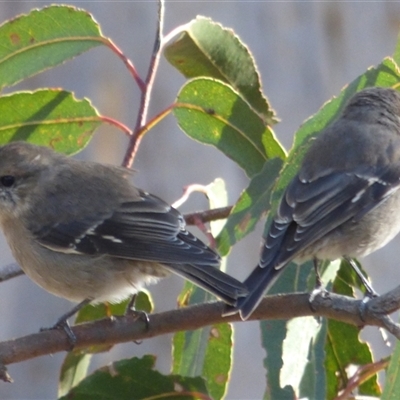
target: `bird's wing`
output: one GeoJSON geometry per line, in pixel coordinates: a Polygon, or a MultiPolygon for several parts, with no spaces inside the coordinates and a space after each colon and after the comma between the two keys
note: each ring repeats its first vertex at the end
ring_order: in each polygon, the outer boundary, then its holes
{"type": "Polygon", "coordinates": [[[261,267],[273,266],[278,268],[292,259],[300,252],[318,239],[322,238],[328,233],[348,220],[360,220],[362,216],[376,207],[400,187],[400,167],[395,165],[378,168],[365,167],[353,172],[336,172],[325,175],[312,180],[301,180],[298,176],[294,178],[286,191],[266,239],[260,262],[261,267]]]}
{"type": "Polygon", "coordinates": [[[82,220],[63,221],[63,223],[54,223],[33,231],[34,238],[42,245],[55,251],[79,254],[99,255],[104,254],[117,257],[137,260],[152,261],[164,263],[194,263],[198,265],[219,266],[219,256],[198,239],[186,230],[183,218],[179,212],[158,198],[145,192],[140,191],[140,198],[122,203],[116,210],[100,212],[89,216],[82,220]]]}

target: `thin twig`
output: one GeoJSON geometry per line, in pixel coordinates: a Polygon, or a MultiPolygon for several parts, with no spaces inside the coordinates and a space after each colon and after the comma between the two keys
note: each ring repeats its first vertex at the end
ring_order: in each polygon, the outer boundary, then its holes
{"type": "Polygon", "coordinates": [[[195,192],[199,192],[207,195],[207,186],[199,184],[191,184],[184,187],[182,196],[172,204],[172,207],[177,208],[178,208],[187,201],[191,194],[195,192]]]}
{"type": "Polygon", "coordinates": [[[360,385],[373,376],[388,366],[389,362],[386,358],[385,360],[381,360],[377,362],[364,365],[358,368],[354,375],[350,378],[345,389],[333,400],[346,400],[353,397],[352,396],[353,391],[357,389],[360,385]]]}
{"type": "Polygon", "coordinates": [[[181,25],[175,28],[170,32],[167,34],[162,38],[161,46],[162,50],[168,42],[174,37],[182,33],[188,29],[191,23],[186,23],[188,24],[181,25]]]}
{"type": "Polygon", "coordinates": [[[186,214],[184,216],[185,221],[187,225],[196,225],[196,221],[201,221],[205,223],[218,220],[225,219],[229,216],[231,211],[233,207],[231,206],[227,206],[225,207],[219,208],[202,211],[186,214]]]}
{"type": "Polygon", "coordinates": [[[142,93],[136,125],[123,161],[123,166],[127,167],[131,167],[136,153],[142,137],[139,133],[146,124],[149,103],[155,77],[159,63],[161,52],[161,45],[164,20],[164,0],[159,0],[158,23],[154,45],[147,76],[145,82],[145,89],[142,93]]]}

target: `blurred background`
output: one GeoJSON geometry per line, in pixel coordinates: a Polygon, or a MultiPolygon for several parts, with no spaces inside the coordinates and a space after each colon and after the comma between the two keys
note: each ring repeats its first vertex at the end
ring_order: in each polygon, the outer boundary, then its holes
{"type": "MultiPolygon", "coordinates": [[[[282,121],[274,129],[279,139],[289,150],[294,133],[300,124],[346,84],[393,52],[400,26],[400,2],[317,2],[189,1],[166,1],[165,33],[199,15],[210,17],[235,31],[251,50],[258,65],[264,91],[282,121]]],[[[181,196],[183,186],[193,183],[207,184],[221,176],[227,183],[230,202],[234,202],[249,182],[243,171],[214,148],[201,145],[187,138],[179,129],[173,117],[169,116],[145,137],[134,165],[137,185],[171,203],[181,196]]],[[[121,61],[105,48],[96,48],[72,61],[32,78],[12,89],[29,90],[41,87],[61,87],[74,92],[78,98],[88,97],[101,114],[120,120],[133,128],[138,107],[139,91],[121,61]]],[[[100,24],[103,34],[111,38],[133,62],[141,75],[145,76],[153,44],[157,14],[157,3],[153,1],[109,1],[72,1],[67,3],[88,10],[100,24]]],[[[71,303],[48,294],[24,276],[0,284],[0,341],[39,331],[40,327],[51,326],[61,314],[70,309],[71,303]]],[[[227,399],[261,399],[265,389],[265,373],[262,364],[265,353],[261,348],[258,322],[248,322],[235,324],[235,339],[234,368],[227,399]]],[[[13,384],[0,383],[0,399],[53,399],[57,397],[58,372],[65,354],[61,353],[9,366],[9,371],[14,380],[13,384]]],[[[149,354],[157,354],[157,368],[164,373],[169,373],[171,336],[163,336],[135,344],[117,345],[112,352],[93,357],[92,369],[118,359],[149,354]]],[[[380,294],[399,285],[400,277],[397,247],[400,239],[396,238],[393,242],[367,259],[364,264],[372,278],[374,287],[380,294]]],[[[121,132],[109,127],[102,127],[88,147],[79,157],[116,164],[121,164],[127,140],[121,132]]],[[[185,79],[163,59],[155,83],[149,115],[154,115],[171,104],[185,79]]],[[[258,261],[262,222],[257,230],[236,246],[229,259],[228,273],[243,280],[258,261]]],[[[150,288],[158,311],[174,308],[183,282],[180,278],[171,277],[150,288]]],[[[51,4],[43,1],[0,2],[0,22],[18,15],[51,4]]],[[[386,347],[375,328],[367,328],[362,336],[374,337],[374,351],[378,359],[393,351],[386,347]]],[[[186,212],[205,209],[208,204],[202,195],[196,193],[180,210],[186,212]]],[[[2,235],[0,241],[0,267],[14,261],[2,235]]]]}

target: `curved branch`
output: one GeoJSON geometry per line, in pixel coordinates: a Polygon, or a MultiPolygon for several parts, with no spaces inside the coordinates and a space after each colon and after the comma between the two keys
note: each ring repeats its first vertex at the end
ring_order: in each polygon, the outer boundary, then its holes
{"type": "MultiPolygon", "coordinates": [[[[75,326],[72,329],[77,338],[76,348],[84,348],[95,345],[110,345],[144,339],[185,330],[193,330],[206,326],[226,322],[239,322],[241,318],[237,315],[226,317],[221,316],[224,309],[224,302],[210,302],[167,312],[151,314],[148,329],[143,321],[135,321],[135,316],[114,317],[75,326]]],[[[313,304],[315,312],[311,310],[309,303],[309,293],[301,293],[267,296],[252,315],[250,320],[278,319],[287,319],[303,316],[321,316],[360,326],[369,325],[386,328],[400,339],[399,328],[394,322],[388,323],[387,315],[378,313],[378,304],[385,303],[388,297],[392,297],[393,291],[387,294],[371,300],[367,303],[361,320],[360,311],[363,301],[332,293],[315,297],[313,304]]],[[[69,350],[70,344],[64,330],[50,330],[7,341],[0,343],[0,367],[13,363],[19,362],[43,355],[69,350]]],[[[396,290],[400,292],[400,287],[396,290]]]]}

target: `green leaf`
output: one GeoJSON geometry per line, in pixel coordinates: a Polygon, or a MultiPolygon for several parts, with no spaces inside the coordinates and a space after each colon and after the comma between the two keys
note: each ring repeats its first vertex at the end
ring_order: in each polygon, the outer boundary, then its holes
{"type": "Polygon", "coordinates": [[[59,399],[66,400],[70,399],[79,400],[108,400],[112,399],[125,400],[137,400],[146,399],[152,397],[167,398],[171,399],[178,398],[183,400],[198,399],[201,393],[203,398],[207,393],[203,380],[200,378],[190,378],[173,375],[163,375],[154,369],[155,357],[148,355],[140,359],[135,357],[131,359],[118,361],[99,369],[82,381],[67,394],[59,399]]]}
{"type": "Polygon", "coordinates": [[[210,335],[210,328],[206,327],[195,331],[177,332],[173,337],[173,345],[172,354],[173,358],[172,369],[172,373],[187,376],[201,376],[203,371],[206,349],[210,335]]]}
{"type": "Polygon", "coordinates": [[[76,351],[72,351],[67,354],[62,365],[60,373],[60,377],[58,391],[58,396],[60,397],[66,395],[71,389],[77,385],[86,377],[88,369],[92,355],[83,353],[76,351]]]}
{"type": "MultiPolygon", "coordinates": [[[[117,303],[100,303],[95,305],[89,304],[82,308],[77,315],[75,322],[76,324],[98,320],[104,318],[108,318],[112,316],[121,316],[125,314],[128,305],[131,299],[129,298],[117,303]]],[[[149,313],[153,312],[153,305],[152,300],[148,291],[144,289],[137,293],[135,301],[135,309],[149,313]]]]}
{"type": "MultiPolygon", "coordinates": [[[[264,363],[267,370],[267,386],[266,399],[313,398],[323,398],[326,391],[323,350],[326,338],[326,325],[316,321],[315,317],[303,317],[292,319],[286,323],[282,321],[265,321],[260,324],[262,333],[262,343],[268,353],[264,363]]],[[[292,263],[285,268],[280,279],[271,287],[269,294],[292,292],[302,292],[307,290],[311,280],[315,285],[315,276],[312,261],[299,266],[292,263]]],[[[336,276],[336,272],[339,267],[339,262],[333,262],[325,266],[321,275],[321,279],[324,285],[328,285],[331,280],[336,276]]]]}
{"type": "Polygon", "coordinates": [[[286,154],[270,128],[264,124],[261,118],[251,109],[246,101],[235,91],[225,83],[210,78],[196,78],[185,84],[178,95],[177,102],[174,109],[174,113],[182,130],[192,138],[206,144],[212,144],[243,168],[250,177],[259,172],[268,159],[277,157],[284,158],[286,154]]]}
{"type": "MultiPolygon", "coordinates": [[[[287,399],[293,400],[295,396],[293,389],[290,385],[281,386],[280,377],[281,371],[284,361],[284,346],[283,342],[287,334],[286,322],[278,320],[274,321],[264,321],[260,322],[262,341],[262,346],[265,348],[267,355],[264,361],[264,365],[267,371],[267,388],[264,398],[273,400],[278,399],[283,400],[287,399]]],[[[299,266],[291,262],[283,271],[281,276],[271,288],[269,292],[271,294],[291,292],[304,291],[307,286],[307,281],[309,274],[313,269],[312,261],[299,266]]]]}
{"type": "Polygon", "coordinates": [[[276,123],[275,114],[261,90],[261,84],[259,74],[253,57],[249,50],[234,33],[231,29],[227,29],[207,18],[199,16],[184,27],[184,31],[179,38],[165,48],[165,58],[187,78],[202,77],[215,78],[227,83],[234,88],[264,120],[265,125],[271,125],[276,123]]]}
{"type": "Polygon", "coordinates": [[[360,91],[365,88],[373,86],[386,87],[393,87],[400,82],[400,73],[399,68],[392,58],[386,57],[378,66],[369,68],[365,73],[361,75],[345,87],[342,90],[338,96],[333,98],[324,104],[318,112],[307,120],[301,126],[295,135],[295,147],[299,147],[311,138],[316,135],[337,118],[339,114],[348,101],[355,93],[360,91]]]}
{"type": "Polygon", "coordinates": [[[385,381],[385,385],[380,400],[396,400],[400,398],[400,341],[397,340],[395,346],[393,353],[390,358],[390,362],[386,372],[385,381]]]}
{"type": "Polygon", "coordinates": [[[180,332],[174,335],[173,342],[173,364],[172,373],[190,377],[202,376],[205,380],[208,391],[211,397],[216,400],[223,398],[226,391],[232,366],[233,333],[231,324],[224,323],[200,329],[194,331],[180,332]]]}
{"type": "Polygon", "coordinates": [[[394,53],[393,54],[393,58],[394,62],[398,65],[400,64],[400,33],[397,38],[397,40],[394,53]]]}
{"type": "MultiPolygon", "coordinates": [[[[208,391],[211,397],[216,400],[221,399],[224,395],[226,391],[232,365],[232,352],[233,348],[232,337],[232,326],[227,323],[202,328],[194,331],[179,332],[174,335],[173,339],[172,362],[172,373],[191,377],[200,376],[204,377],[208,391]]],[[[189,282],[186,282],[182,291],[178,299],[178,303],[181,307],[186,305],[213,300],[213,296],[189,282]]],[[[218,178],[207,186],[207,196],[209,200],[211,208],[225,207],[227,203],[227,195],[223,179],[218,178]]],[[[221,226],[213,224],[211,227],[212,234],[219,230],[221,226]]],[[[227,259],[223,259],[221,264],[221,270],[223,270],[227,259]]]]}
{"type": "MultiPolygon", "coordinates": [[[[327,333],[327,324],[326,320],[318,321],[313,317],[303,317],[301,318],[295,318],[287,323],[287,333],[283,343],[283,350],[282,355],[283,365],[280,376],[280,383],[282,387],[291,385],[298,398],[325,398],[326,389],[325,356],[325,345],[327,333]]],[[[332,282],[335,278],[341,262],[337,260],[332,262],[324,262],[319,268],[320,278],[324,287],[330,287],[332,282]]],[[[315,274],[312,269],[305,286],[302,290],[307,288],[314,289],[315,285],[315,274]]]]}
{"type": "Polygon", "coordinates": [[[301,398],[308,399],[321,399],[325,398],[326,388],[326,378],[324,362],[325,360],[325,344],[327,332],[327,321],[323,319],[319,321],[320,325],[320,329],[313,339],[312,347],[310,346],[308,359],[310,359],[305,369],[299,389],[300,389],[301,398]]]}
{"type": "Polygon", "coordinates": [[[245,191],[241,194],[239,199],[234,206],[223,229],[217,237],[218,250],[221,255],[227,255],[231,247],[248,234],[253,231],[256,225],[264,213],[269,212],[270,204],[271,191],[282,167],[283,161],[279,158],[275,158],[267,161],[262,169],[258,174],[254,175],[245,191]]]}
{"type": "MultiPolygon", "coordinates": [[[[343,388],[350,382],[346,370],[350,365],[361,366],[372,362],[372,355],[368,344],[360,340],[358,328],[348,324],[330,319],[328,322],[328,330],[326,346],[325,350],[326,354],[325,367],[328,382],[327,389],[326,399],[334,399],[343,388]]],[[[365,395],[376,396],[380,397],[380,389],[377,380],[377,375],[375,374],[359,387],[359,393],[365,395]]]]}
{"type": "Polygon", "coordinates": [[[2,45],[0,49],[0,89],[13,85],[26,78],[62,63],[92,48],[103,44],[100,30],[97,24],[88,12],[67,6],[52,6],[39,10],[34,10],[29,14],[16,17],[0,26],[0,41],[2,45]]]}
{"type": "Polygon", "coordinates": [[[18,140],[27,141],[39,145],[47,146],[57,151],[67,154],[73,154],[83,149],[89,142],[95,129],[101,124],[96,109],[86,100],[77,100],[72,93],[58,89],[46,89],[33,92],[20,92],[0,97],[0,145],[18,140]]]}
{"type": "Polygon", "coordinates": [[[220,324],[211,326],[209,339],[205,357],[202,376],[206,379],[206,385],[209,393],[212,399],[217,400],[222,399],[226,393],[232,367],[233,339],[233,329],[231,324],[227,323],[220,324]]]}
{"type": "Polygon", "coordinates": [[[75,320],[75,324],[79,324],[93,321],[114,316],[123,315],[126,309],[129,299],[127,299],[119,303],[114,304],[106,303],[100,303],[95,305],[89,304],[82,308],[78,313],[75,320]]]}
{"type": "MultiPolygon", "coordinates": [[[[373,357],[369,345],[362,341],[359,337],[360,329],[355,326],[334,320],[328,320],[328,331],[325,352],[326,352],[325,367],[327,378],[327,388],[326,399],[334,399],[338,395],[339,391],[345,388],[349,381],[349,378],[346,370],[350,365],[361,366],[373,362],[373,357]]],[[[353,289],[347,282],[347,277],[351,268],[347,262],[341,262],[340,269],[333,284],[333,288],[334,292],[349,296],[353,296],[353,289]]],[[[377,375],[376,373],[359,387],[359,393],[364,395],[380,397],[380,388],[377,381],[377,375]]]]}
{"type": "MultiPolygon", "coordinates": [[[[310,388],[315,386],[315,371],[308,370],[308,365],[310,362],[310,350],[314,347],[316,339],[322,328],[322,324],[318,323],[316,319],[311,317],[302,317],[294,318],[287,322],[286,327],[287,331],[286,336],[283,342],[282,351],[282,358],[283,364],[280,373],[280,387],[292,386],[297,398],[304,398],[300,394],[301,382],[308,381],[308,391],[313,392],[310,388]]],[[[318,378],[324,379],[319,373],[318,378]]]]}
{"type": "MultiPolygon", "coordinates": [[[[341,265],[340,274],[336,277],[342,281],[343,281],[344,286],[341,286],[342,294],[354,297],[354,289],[361,291],[365,295],[367,292],[365,287],[352,267],[346,260],[342,260],[341,265]],[[346,286],[346,290],[344,289],[346,286]]],[[[357,264],[360,270],[368,280],[368,273],[363,269],[361,264],[356,260],[354,260],[357,264]]]]}
{"type": "MultiPolygon", "coordinates": [[[[225,184],[224,180],[220,178],[216,178],[213,182],[207,185],[207,196],[209,203],[209,208],[212,209],[224,207],[228,204],[228,195],[225,184]]],[[[215,221],[210,221],[210,227],[213,237],[215,237],[221,231],[225,224],[227,220],[219,220],[215,221]]]]}
{"type": "MultiPolygon", "coordinates": [[[[82,308],[77,315],[75,320],[75,324],[93,321],[105,318],[109,318],[112,316],[121,316],[125,314],[130,298],[129,298],[117,303],[102,303],[94,305],[89,304],[82,308]]],[[[153,309],[153,304],[149,292],[143,289],[136,295],[135,304],[135,309],[139,311],[143,311],[147,313],[151,313],[153,309]]],[[[87,353],[96,353],[108,351],[114,346],[111,345],[98,345],[83,349],[87,353]]]]}

